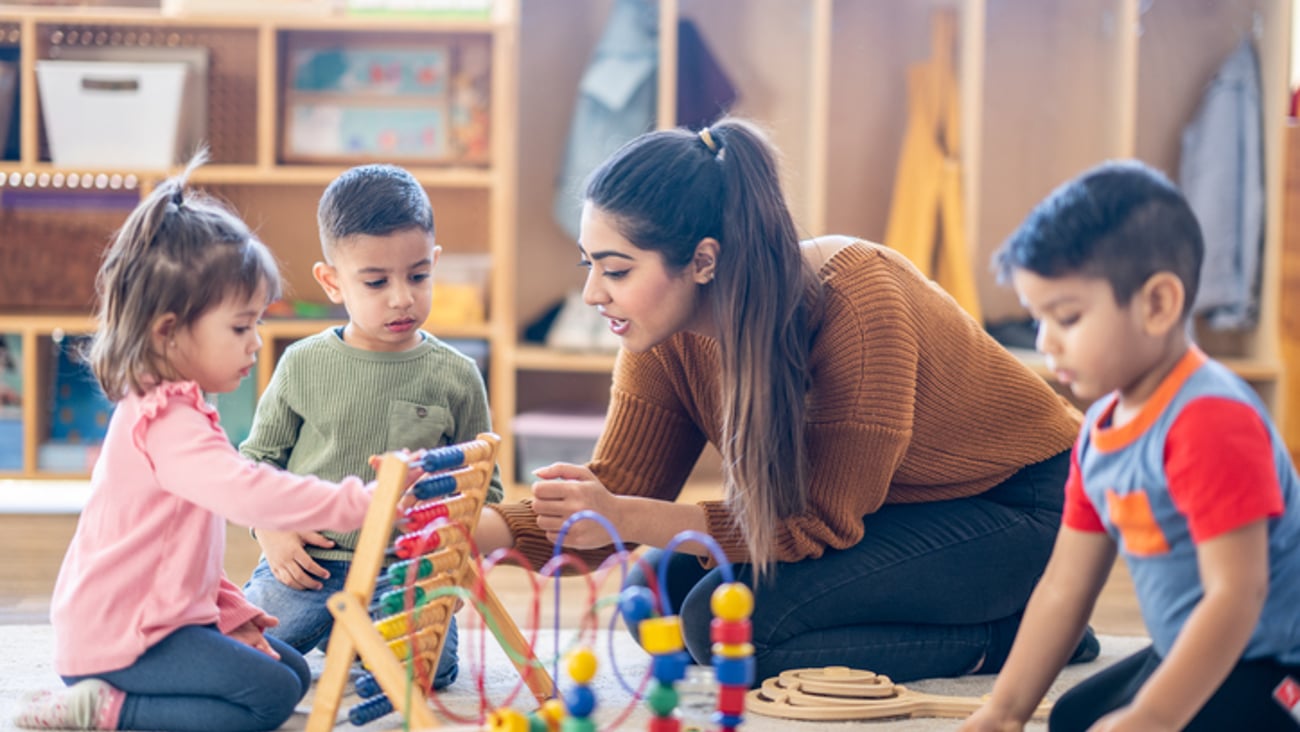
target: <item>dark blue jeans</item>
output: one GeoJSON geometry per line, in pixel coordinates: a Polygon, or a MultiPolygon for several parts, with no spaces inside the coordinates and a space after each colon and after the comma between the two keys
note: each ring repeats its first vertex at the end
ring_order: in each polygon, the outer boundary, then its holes
{"type": "MultiPolygon", "coordinates": [[[[864,519],[865,536],[856,546],[799,562],[778,564],[757,590],[752,620],[757,682],[788,669],[842,665],[888,675],[895,681],[964,675],[975,669],[995,673],[1005,660],[1032,589],[1045,568],[1060,523],[1069,452],[1022,469],[1001,484],[980,495],[964,499],[914,504],[889,504],[864,519]]],[[[710,663],[711,592],[724,580],[719,569],[705,570],[695,555],[675,554],[669,557],[668,590],[672,611],[680,615],[687,647],[696,664],[710,663]]],[[[755,587],[750,565],[734,565],[737,579],[755,587]]],[[[648,584],[639,567],[629,573],[628,584],[648,584]]],[[[664,558],[662,550],[651,550],[646,557],[653,568],[664,558]]]]}
{"type": "Polygon", "coordinates": [[[311,685],[310,669],[301,654],[281,641],[269,636],[269,642],[282,657],[278,660],[220,633],[215,626],[183,626],[147,650],[132,666],[107,673],[63,678],[68,685],[89,678],[100,678],[126,693],[119,720],[119,729],[143,730],[252,732],[277,729],[286,722],[311,685]]]}
{"type": "MultiPolygon", "coordinates": [[[[1185,728],[1183,732],[1217,732],[1223,730],[1249,730],[1253,732],[1295,732],[1300,729],[1300,724],[1273,696],[1274,691],[1288,676],[1300,682],[1300,666],[1287,666],[1272,659],[1240,660],[1218,689],[1185,728]]],[[[1067,691],[1054,704],[1049,721],[1050,732],[1081,732],[1092,727],[1095,722],[1112,711],[1131,704],[1139,691],[1160,666],[1162,660],[1153,647],[1149,647],[1110,666],[1067,691]]]]}

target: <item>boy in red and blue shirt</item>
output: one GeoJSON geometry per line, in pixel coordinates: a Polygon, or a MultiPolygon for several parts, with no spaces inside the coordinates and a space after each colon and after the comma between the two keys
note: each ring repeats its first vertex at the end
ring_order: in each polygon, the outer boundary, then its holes
{"type": "Polygon", "coordinates": [[[1182,194],[1160,174],[1138,163],[1107,163],[1064,185],[1039,204],[998,253],[995,260],[1039,325],[1036,344],[1057,379],[1081,399],[1092,401],[1073,454],[1062,525],[1049,565],[1028,606],[1019,634],[989,702],[963,725],[964,732],[1020,729],[1078,640],[1118,551],[1129,568],[1152,645],[1081,683],[1057,701],[1048,724],[1051,730],[1295,730],[1300,726],[1300,481],[1284,444],[1254,391],[1225,367],[1208,358],[1187,336],[1204,249],[1200,229],[1182,194]]]}

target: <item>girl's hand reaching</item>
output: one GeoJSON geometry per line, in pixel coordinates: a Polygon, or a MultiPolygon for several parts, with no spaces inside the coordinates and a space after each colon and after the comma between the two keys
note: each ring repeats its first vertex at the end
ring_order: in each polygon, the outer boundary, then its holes
{"type": "MultiPolygon", "coordinates": [[[[533,508],[538,518],[538,527],[545,531],[549,540],[555,541],[562,526],[568,518],[579,511],[590,510],[600,514],[608,520],[622,533],[623,525],[620,510],[623,500],[605,488],[585,466],[563,463],[556,463],[533,471],[538,479],[532,484],[533,508]]],[[[612,538],[603,526],[593,521],[581,521],[571,526],[565,538],[565,547],[577,549],[588,549],[606,546],[612,543],[612,538]]]]}
{"type": "Polygon", "coordinates": [[[264,634],[264,630],[278,625],[279,621],[273,616],[264,613],[229,631],[228,636],[266,654],[277,660],[281,657],[269,643],[264,634]]]}

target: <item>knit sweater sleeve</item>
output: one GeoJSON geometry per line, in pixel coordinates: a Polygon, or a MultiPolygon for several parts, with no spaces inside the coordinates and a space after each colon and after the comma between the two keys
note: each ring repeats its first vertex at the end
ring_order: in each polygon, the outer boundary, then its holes
{"type": "Polygon", "coordinates": [[[287,466],[303,423],[303,418],[290,407],[287,392],[291,388],[294,351],[290,350],[277,362],[270,383],[258,401],[249,435],[241,444],[239,449],[241,454],[252,460],[270,463],[282,468],[287,466]]]}
{"type": "MultiPolygon", "coordinates": [[[[603,431],[588,466],[607,489],[616,494],[654,498],[668,501],[675,500],[700,455],[707,439],[680,398],[677,388],[688,377],[661,353],[629,354],[621,352],[616,362],[610,403],[603,431]]],[[[539,529],[529,501],[498,506],[515,539],[515,547],[537,568],[553,557],[553,545],[539,529]]],[[[594,550],[571,552],[591,568],[598,566],[615,548],[609,546],[594,550]]]]}

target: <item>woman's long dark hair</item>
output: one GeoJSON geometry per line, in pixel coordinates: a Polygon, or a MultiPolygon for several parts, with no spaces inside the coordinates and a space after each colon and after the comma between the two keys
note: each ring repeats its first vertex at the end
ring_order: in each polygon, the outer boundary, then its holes
{"type": "Polygon", "coordinates": [[[721,244],[711,298],[720,349],[721,451],[727,500],[744,536],[755,571],[761,575],[774,561],[778,521],[804,511],[807,501],[806,401],[810,334],[810,291],[816,277],[803,257],[794,223],[782,192],[775,149],[757,127],[739,119],[724,119],[699,134],[682,129],[652,132],[631,141],[593,173],[588,182],[585,198],[614,221],[621,234],[640,249],[659,252],[669,268],[679,270],[692,261],[697,244],[712,236],[721,244]]]}

